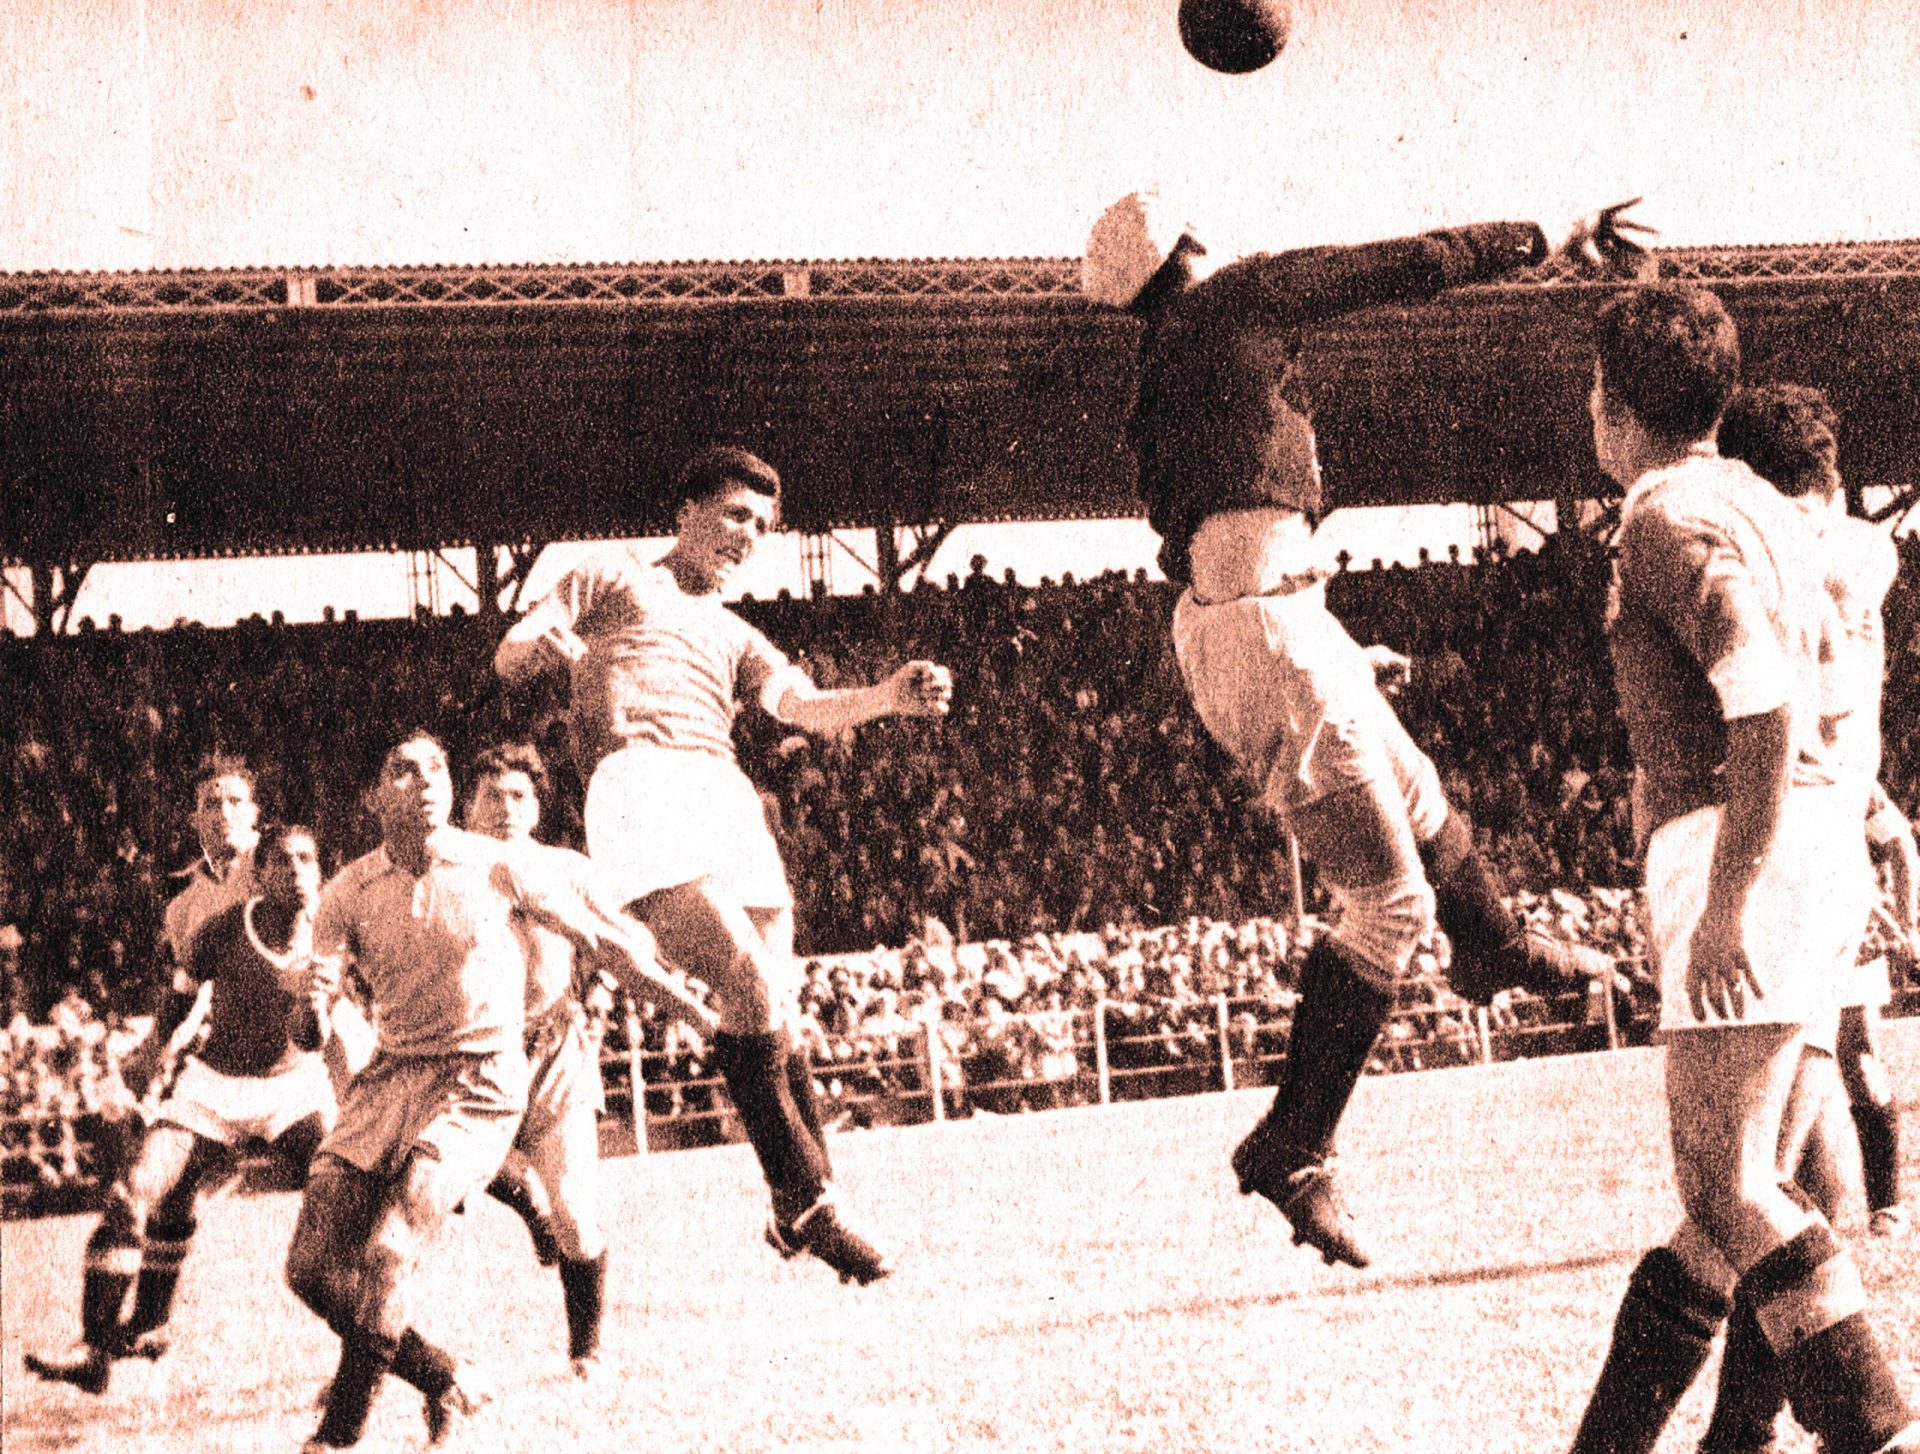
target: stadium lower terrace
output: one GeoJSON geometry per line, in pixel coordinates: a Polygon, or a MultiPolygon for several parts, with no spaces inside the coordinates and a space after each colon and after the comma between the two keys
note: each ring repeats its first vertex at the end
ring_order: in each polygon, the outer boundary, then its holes
{"type": "MultiPolygon", "coordinates": [[[[977,574],[942,590],[744,604],[741,610],[828,685],[871,680],[909,657],[932,656],[955,667],[956,709],[944,726],[877,722],[843,743],[786,734],[765,719],[743,718],[743,760],[757,776],[796,886],[816,1067],[838,1113],[857,1124],[1205,1089],[1266,1078],[1283,1047],[1299,948],[1285,839],[1248,801],[1186,705],[1166,638],[1169,587],[1122,576],[1024,588],[977,574]],[[929,1053],[945,1061],[941,1105],[927,1084],[929,1053]]],[[[52,1128],[13,1147],[24,1183],[82,1179],[93,1158],[70,1124],[115,1104],[110,1050],[151,1003],[159,908],[195,851],[176,787],[212,751],[242,753],[260,769],[267,811],[318,825],[329,867],[364,851],[374,839],[356,799],[395,723],[422,723],[445,736],[457,762],[502,737],[536,740],[556,767],[555,837],[578,843],[580,787],[569,771],[562,702],[552,687],[525,697],[500,691],[489,668],[497,625],[455,617],[24,638],[3,645],[7,675],[61,685],[4,699],[5,785],[13,813],[0,933],[12,1067],[4,1113],[52,1128]]],[[[1419,662],[1398,707],[1533,914],[1629,960],[1640,955],[1625,760],[1599,635],[1606,561],[1571,534],[1537,554],[1341,574],[1329,597],[1359,639],[1387,641],[1419,662]]],[[[702,1143],[723,1135],[724,1104],[696,1043],[616,1014],[606,1057],[617,1099],[638,1069],[658,1145],[702,1143]]],[[[1489,1053],[1469,1013],[1428,978],[1375,1058],[1379,1070],[1461,1062],[1489,1053]]],[[[1913,699],[1920,550],[1909,540],[1889,613],[1890,703],[1913,699]]],[[[1606,1043],[1576,1002],[1495,1021],[1511,1033],[1544,1021],[1568,1027],[1498,1054],[1606,1043]]],[[[1920,800],[1920,735],[1890,709],[1886,779],[1909,813],[1920,800]]],[[[1619,1038],[1644,1034],[1621,1001],[1619,1038]]]]}

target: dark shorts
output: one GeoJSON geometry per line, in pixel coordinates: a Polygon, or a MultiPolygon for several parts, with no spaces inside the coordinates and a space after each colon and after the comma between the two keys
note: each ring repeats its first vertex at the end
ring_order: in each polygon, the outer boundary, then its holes
{"type": "Polygon", "coordinates": [[[400,1058],[379,1051],[349,1086],[336,1126],[320,1150],[366,1172],[383,1176],[397,1175],[414,1152],[433,1157],[441,1164],[443,1182],[455,1200],[489,1182],[507,1155],[527,1104],[529,1068],[519,1046],[507,1052],[400,1058]]]}

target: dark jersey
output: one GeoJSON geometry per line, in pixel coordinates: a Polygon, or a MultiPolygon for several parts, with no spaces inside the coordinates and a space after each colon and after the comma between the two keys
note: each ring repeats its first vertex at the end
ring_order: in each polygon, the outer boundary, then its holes
{"type": "Polygon", "coordinates": [[[1430,298],[1444,289],[1484,281],[1544,259],[1547,240],[1534,223],[1479,224],[1366,245],[1321,247],[1247,257],[1170,296],[1146,317],[1137,398],[1127,427],[1150,524],[1163,539],[1160,566],[1177,583],[1189,581],[1188,544],[1205,517],[1224,510],[1280,506],[1316,514],[1322,505],[1310,423],[1287,384],[1301,328],[1365,306],[1430,298]]]}
{"type": "Polygon", "coordinates": [[[206,1033],[197,1057],[212,1069],[231,1076],[264,1077],[292,1067],[303,1055],[287,1038],[288,1017],[297,996],[303,995],[310,970],[302,954],[275,955],[250,929],[249,900],[229,907],[203,922],[191,939],[185,972],[195,983],[212,983],[206,1033]]]}

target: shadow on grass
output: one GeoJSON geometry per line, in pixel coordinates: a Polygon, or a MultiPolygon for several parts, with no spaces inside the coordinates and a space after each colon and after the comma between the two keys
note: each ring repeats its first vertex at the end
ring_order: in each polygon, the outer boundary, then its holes
{"type": "Polygon", "coordinates": [[[1072,1317],[1003,1324],[981,1330],[983,1337],[1020,1336],[1077,1329],[1115,1322],[1134,1323],[1161,1318],[1181,1318],[1215,1312],[1362,1297],[1385,1293],[1471,1286],[1580,1272],[1634,1261],[1645,1249],[1600,1251],[1555,1261],[1541,1261],[1395,1275],[1363,1276],[1328,1285],[1226,1297],[1196,1297],[1175,1303],[1085,1312],[1072,1317]]]}

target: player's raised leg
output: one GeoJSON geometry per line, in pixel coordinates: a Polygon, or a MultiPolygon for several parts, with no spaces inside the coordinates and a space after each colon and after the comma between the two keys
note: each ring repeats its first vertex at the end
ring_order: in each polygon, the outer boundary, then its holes
{"type": "Polygon", "coordinates": [[[1387,781],[1378,781],[1342,789],[1290,814],[1303,857],[1311,860],[1342,911],[1337,926],[1316,940],[1303,966],[1283,1081],[1268,1112],[1234,1151],[1232,1163],[1243,1192],[1256,1192],[1274,1202],[1294,1226],[1294,1240],[1314,1246],[1326,1259],[1363,1267],[1370,1261],[1353,1236],[1333,1185],[1331,1161],[1337,1128],[1393,1006],[1393,986],[1432,924],[1433,903],[1402,802],[1387,781]]]}

